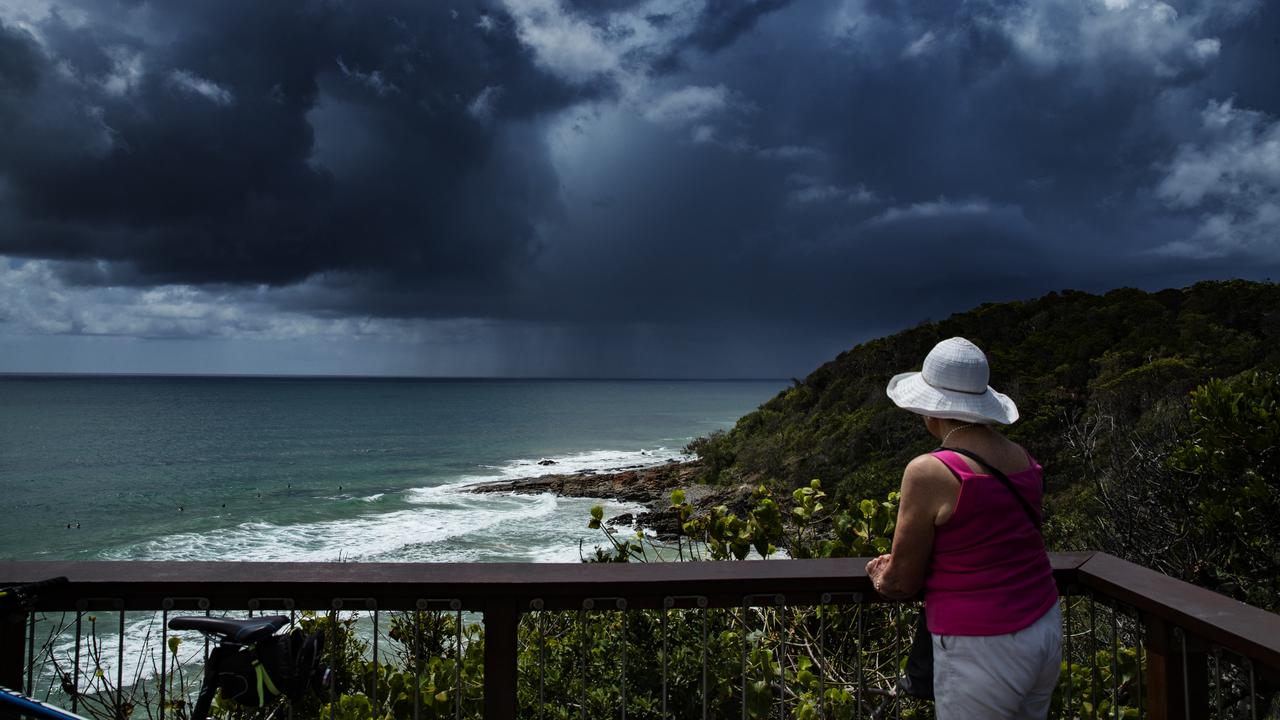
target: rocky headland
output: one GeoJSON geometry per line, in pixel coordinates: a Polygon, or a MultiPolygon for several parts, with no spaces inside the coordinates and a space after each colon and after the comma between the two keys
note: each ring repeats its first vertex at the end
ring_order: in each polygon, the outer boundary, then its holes
{"type": "Polygon", "coordinates": [[[688,502],[693,505],[695,515],[704,514],[717,505],[725,505],[733,512],[743,516],[750,505],[751,486],[713,486],[697,482],[703,468],[698,461],[681,462],[673,460],[661,465],[632,467],[608,472],[586,471],[569,474],[552,474],[535,477],[483,483],[470,486],[466,490],[476,493],[553,494],[564,497],[609,498],[646,505],[647,510],[635,516],[625,514],[606,519],[607,526],[631,525],[653,533],[660,539],[672,539],[679,534],[679,518],[670,503],[671,491],[683,488],[688,502]]]}

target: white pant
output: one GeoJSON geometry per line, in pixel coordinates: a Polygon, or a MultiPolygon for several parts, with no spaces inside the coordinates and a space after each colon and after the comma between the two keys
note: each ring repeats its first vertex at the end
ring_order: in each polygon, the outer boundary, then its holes
{"type": "Polygon", "coordinates": [[[1043,720],[1048,714],[1051,697],[1059,676],[1062,650],[1062,620],[1060,607],[1056,604],[1031,626],[1010,634],[990,636],[933,635],[935,705],[937,720],[1043,720]]]}

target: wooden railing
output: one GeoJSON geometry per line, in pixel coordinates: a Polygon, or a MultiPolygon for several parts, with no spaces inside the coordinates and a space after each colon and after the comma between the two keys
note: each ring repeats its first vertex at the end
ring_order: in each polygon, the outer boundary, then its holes
{"type": "MultiPolygon", "coordinates": [[[[424,610],[443,600],[451,610],[482,613],[484,630],[483,708],[485,718],[517,717],[517,630],[521,615],[533,611],[581,610],[604,598],[627,610],[681,607],[736,608],[752,605],[812,606],[821,604],[886,602],[875,594],[865,573],[865,559],[658,563],[639,564],[526,564],[139,562],[0,562],[0,587],[65,575],[71,582],[40,598],[37,613],[106,611],[132,611],[361,608],[372,612],[424,610]]],[[[1113,625],[1121,620],[1139,630],[1140,715],[1156,719],[1228,717],[1211,704],[1222,699],[1222,655],[1227,653],[1238,668],[1246,668],[1251,713],[1264,717],[1259,698],[1280,678],[1280,617],[1105,554],[1084,552],[1051,554],[1055,576],[1063,596],[1085,602],[1108,608],[1113,625]]],[[[29,687],[34,615],[18,611],[0,622],[0,686],[29,687]]],[[[1100,631],[1084,632],[1077,625],[1069,638],[1097,643],[1100,631]]],[[[1117,644],[1120,633],[1112,632],[1109,641],[1117,644]]]]}

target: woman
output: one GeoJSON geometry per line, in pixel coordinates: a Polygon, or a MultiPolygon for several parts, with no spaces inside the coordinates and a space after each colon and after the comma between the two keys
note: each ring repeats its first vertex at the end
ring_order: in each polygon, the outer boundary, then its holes
{"type": "Polygon", "coordinates": [[[966,339],[954,338],[938,343],[925,359],[922,372],[898,374],[890,381],[886,393],[900,407],[923,416],[926,430],[940,441],[940,450],[914,458],[904,472],[892,552],[869,561],[866,569],[877,591],[886,598],[907,599],[924,590],[926,621],[933,640],[935,709],[939,720],[1018,718],[1046,718],[1061,662],[1061,618],[1056,587],[1039,528],[1043,488],[1043,470],[1025,449],[1002,436],[994,427],[1013,423],[1019,417],[1014,401],[988,387],[989,369],[984,353],[966,339]],[[1003,472],[1013,485],[1008,488],[990,472],[989,465],[1003,472]],[[979,463],[949,448],[971,452],[984,460],[979,463]]]}

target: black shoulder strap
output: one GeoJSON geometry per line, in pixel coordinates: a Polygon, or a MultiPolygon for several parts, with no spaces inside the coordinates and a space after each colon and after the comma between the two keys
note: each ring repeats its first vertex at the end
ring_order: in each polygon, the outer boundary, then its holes
{"type": "Polygon", "coordinates": [[[967,457],[989,470],[991,475],[1004,485],[1014,496],[1038,531],[1042,530],[1040,519],[1024,496],[1019,492],[1007,476],[975,453],[964,449],[956,448],[945,448],[941,447],[937,450],[947,450],[967,457]]]}

